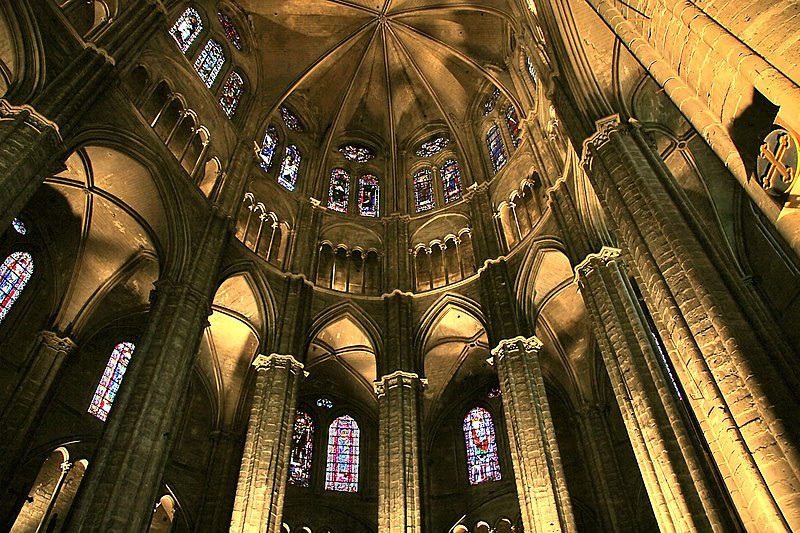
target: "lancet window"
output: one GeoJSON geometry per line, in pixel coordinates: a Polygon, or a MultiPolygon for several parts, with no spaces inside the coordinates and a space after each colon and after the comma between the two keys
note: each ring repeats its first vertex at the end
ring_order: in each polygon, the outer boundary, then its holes
{"type": "Polygon", "coordinates": [[[225,58],[223,49],[221,45],[212,39],[209,39],[195,62],[194,67],[200,77],[208,88],[212,87],[217,76],[225,63],[225,58]]]}
{"type": "Polygon", "coordinates": [[[269,126],[265,134],[261,149],[258,154],[261,161],[260,166],[266,171],[270,170],[279,141],[277,131],[274,126],[269,126]]]}
{"type": "Polygon", "coordinates": [[[513,105],[509,105],[506,111],[505,117],[507,126],[512,142],[515,147],[519,145],[521,141],[520,136],[521,130],[519,118],[516,109],[513,105]]]}
{"type": "Polygon", "coordinates": [[[293,439],[289,468],[289,479],[290,483],[304,487],[308,487],[310,482],[313,447],[314,423],[310,415],[301,411],[297,413],[294,424],[293,439]]]}
{"type": "Polygon", "coordinates": [[[376,176],[368,174],[361,177],[359,181],[358,203],[359,215],[363,216],[374,217],[379,216],[380,186],[376,176]]]}
{"type": "Polygon", "coordinates": [[[244,91],[244,82],[241,76],[235,72],[231,72],[223,86],[222,93],[219,101],[222,108],[229,118],[233,117],[244,91]]]}
{"type": "Polygon", "coordinates": [[[192,7],[188,7],[181,15],[171,28],[170,33],[180,50],[185,53],[203,29],[202,19],[196,9],[192,7]]]}
{"type": "Polygon", "coordinates": [[[350,176],[346,171],[340,168],[332,169],[330,182],[328,208],[341,213],[347,213],[349,200],[350,188],[350,176]]]}
{"type": "Polygon", "coordinates": [[[448,159],[441,165],[440,172],[444,194],[444,200],[446,204],[457,201],[461,199],[461,180],[458,162],[454,159],[448,159]]]}
{"type": "Polygon", "coordinates": [[[301,159],[301,155],[299,150],[296,145],[292,144],[286,147],[284,156],[278,177],[278,181],[282,186],[291,191],[295,189],[298,176],[301,159]]]}
{"type": "Polygon", "coordinates": [[[135,348],[134,344],[130,342],[122,342],[117,345],[112,352],[88,410],[88,412],[102,421],[106,421],[111,408],[119,389],[135,348]]]}
{"type": "Polygon", "coordinates": [[[489,153],[495,173],[500,171],[503,168],[507,161],[507,154],[505,145],[501,135],[499,126],[495,123],[489,129],[486,135],[486,140],[489,151],[489,153]]]}
{"type": "Polygon", "coordinates": [[[343,415],[333,421],[329,428],[327,455],[327,463],[325,489],[333,491],[346,492],[358,492],[358,484],[360,439],[360,430],[356,421],[350,415],[343,415]]]}
{"type": "Polygon", "coordinates": [[[425,168],[419,170],[415,173],[413,182],[414,186],[414,196],[417,213],[427,211],[435,207],[435,202],[432,173],[431,169],[425,168]]]}
{"type": "Polygon", "coordinates": [[[501,478],[494,424],[490,413],[482,407],[476,407],[467,414],[464,420],[463,426],[467,455],[468,473],[470,484],[474,485],[491,481],[499,481],[501,478]]]}
{"type": "Polygon", "coordinates": [[[27,252],[14,252],[6,258],[0,270],[0,322],[4,319],[20,295],[33,274],[34,266],[32,256],[27,252]]]}
{"type": "Polygon", "coordinates": [[[229,42],[238,50],[242,50],[242,41],[238,29],[229,16],[220,12],[217,14],[224,33],[229,42]]]}

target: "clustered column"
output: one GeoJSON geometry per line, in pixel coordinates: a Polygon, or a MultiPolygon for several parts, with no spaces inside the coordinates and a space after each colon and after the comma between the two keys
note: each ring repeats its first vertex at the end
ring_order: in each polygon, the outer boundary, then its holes
{"type": "Polygon", "coordinates": [[[427,382],[414,373],[396,371],[375,382],[375,389],[379,404],[379,531],[389,533],[422,532],[419,415],[420,395],[427,382]]]}
{"type": "Polygon", "coordinates": [[[510,444],[524,531],[546,533],[577,532],[570,502],[539,361],[539,352],[543,346],[537,337],[502,340],[491,352],[497,368],[510,444]]]}
{"type": "Polygon", "coordinates": [[[257,375],[253,401],[236,494],[230,533],[242,533],[254,531],[268,533],[277,533],[281,531],[283,509],[294,420],[298,391],[303,374],[303,365],[290,355],[273,354],[269,356],[261,355],[253,362],[257,375]]]}

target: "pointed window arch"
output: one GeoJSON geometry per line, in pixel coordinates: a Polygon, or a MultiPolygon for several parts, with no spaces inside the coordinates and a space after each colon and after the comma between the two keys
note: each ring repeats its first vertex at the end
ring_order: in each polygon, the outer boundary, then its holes
{"type": "Polygon", "coordinates": [[[518,147],[521,141],[520,137],[521,129],[519,118],[515,106],[509,105],[505,114],[506,124],[514,147],[518,147]]]}
{"type": "Polygon", "coordinates": [[[182,52],[186,53],[189,48],[203,29],[202,19],[196,9],[192,7],[188,7],[181,15],[174,24],[169,32],[182,52]]]}
{"type": "Polygon", "coordinates": [[[347,213],[350,190],[350,176],[346,171],[340,168],[334,168],[331,173],[328,208],[341,213],[347,213]]]}
{"type": "Polygon", "coordinates": [[[453,159],[447,159],[442,165],[440,169],[440,173],[442,181],[444,193],[445,204],[457,201],[461,199],[461,180],[459,168],[457,160],[453,159]]]}
{"type": "Polygon", "coordinates": [[[359,215],[363,216],[374,217],[379,216],[380,190],[380,185],[377,177],[370,174],[362,176],[359,180],[359,186],[358,201],[359,215]]]}
{"type": "Polygon", "coordinates": [[[293,439],[289,469],[289,479],[290,483],[304,487],[308,487],[310,482],[311,466],[313,447],[314,423],[310,415],[300,410],[296,416],[294,424],[293,439]]]}
{"type": "Polygon", "coordinates": [[[237,27],[228,15],[218,12],[218,17],[224,33],[229,42],[238,50],[242,50],[242,43],[240,34],[237,27]]]}
{"type": "Polygon", "coordinates": [[[329,428],[326,477],[325,489],[334,491],[347,492],[357,492],[358,488],[359,455],[360,445],[360,429],[355,420],[350,415],[343,415],[333,421],[329,428]]]}
{"type": "Polygon", "coordinates": [[[226,61],[222,45],[212,39],[209,39],[195,62],[194,67],[200,77],[208,88],[212,87],[216,78],[226,61]]]}
{"type": "Polygon", "coordinates": [[[229,119],[233,117],[240,100],[244,92],[244,81],[241,76],[236,72],[231,72],[223,86],[222,93],[219,100],[221,106],[229,119]]]}
{"type": "Polygon", "coordinates": [[[261,161],[260,165],[265,171],[269,171],[271,167],[273,159],[279,143],[279,140],[276,128],[273,126],[269,126],[265,134],[261,149],[258,154],[261,161]]]}
{"type": "Polygon", "coordinates": [[[284,156],[278,178],[278,182],[287,189],[291,191],[295,189],[297,180],[299,173],[299,168],[301,160],[301,155],[299,150],[296,145],[291,144],[286,147],[284,156]]]}
{"type": "Polygon", "coordinates": [[[503,168],[507,161],[507,154],[505,145],[501,135],[500,128],[495,122],[486,133],[486,140],[494,171],[497,173],[503,168]]]}
{"type": "Polygon", "coordinates": [[[466,416],[463,423],[463,428],[466,447],[468,472],[470,484],[474,485],[490,481],[499,481],[501,478],[494,424],[490,413],[482,407],[474,407],[466,416]]]}
{"type": "Polygon", "coordinates": [[[435,207],[435,203],[432,172],[429,168],[424,168],[417,171],[414,175],[413,186],[414,184],[414,196],[417,213],[429,210],[435,207]]]}
{"type": "Polygon", "coordinates": [[[0,270],[0,322],[4,319],[32,276],[34,268],[32,256],[27,252],[14,252],[6,258],[0,270]]]}
{"type": "Polygon", "coordinates": [[[102,421],[106,421],[114,400],[117,394],[135,347],[134,343],[128,342],[121,342],[114,348],[98,385],[91,403],[87,411],[102,421]]]}

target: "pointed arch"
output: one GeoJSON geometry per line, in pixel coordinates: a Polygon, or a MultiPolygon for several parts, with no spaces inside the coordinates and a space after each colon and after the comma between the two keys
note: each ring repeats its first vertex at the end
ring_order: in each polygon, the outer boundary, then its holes
{"type": "Polygon", "coordinates": [[[18,251],[9,255],[5,260],[0,268],[0,322],[5,318],[33,275],[34,267],[33,259],[30,253],[18,251]]]}

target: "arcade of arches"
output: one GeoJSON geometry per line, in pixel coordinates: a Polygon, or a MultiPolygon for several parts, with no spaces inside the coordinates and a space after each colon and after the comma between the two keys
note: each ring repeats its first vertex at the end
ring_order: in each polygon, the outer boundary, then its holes
{"type": "Polygon", "coordinates": [[[0,0],[0,333],[0,529],[21,532],[443,533],[456,532],[800,532],[800,304],[800,183],[797,179],[800,123],[800,1],[656,0],[0,0]]]}

